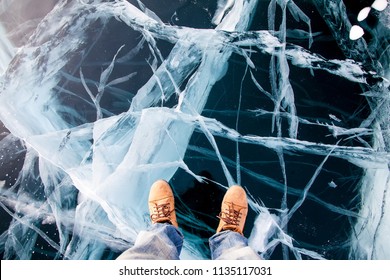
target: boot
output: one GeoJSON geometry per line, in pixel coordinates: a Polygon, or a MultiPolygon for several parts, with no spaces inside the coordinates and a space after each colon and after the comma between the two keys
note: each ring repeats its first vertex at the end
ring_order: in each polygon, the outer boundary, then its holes
{"type": "Polygon", "coordinates": [[[225,230],[229,230],[237,232],[243,235],[243,231],[248,210],[248,206],[246,194],[245,190],[241,187],[236,185],[229,188],[224,197],[222,202],[221,209],[221,213],[217,216],[221,219],[219,225],[217,229],[217,233],[225,230]]]}
{"type": "Polygon", "coordinates": [[[158,223],[169,223],[178,228],[175,210],[174,202],[174,198],[172,190],[170,186],[166,181],[162,180],[157,180],[152,186],[150,190],[149,197],[149,201],[148,201],[151,220],[153,224],[158,223]]]}

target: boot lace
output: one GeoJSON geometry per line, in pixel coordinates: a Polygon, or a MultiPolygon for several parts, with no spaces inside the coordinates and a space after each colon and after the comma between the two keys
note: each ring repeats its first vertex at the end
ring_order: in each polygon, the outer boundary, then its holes
{"type": "Polygon", "coordinates": [[[238,227],[242,216],[241,210],[246,207],[241,207],[237,205],[232,202],[225,202],[226,205],[227,203],[228,208],[221,212],[217,217],[224,221],[227,225],[224,226],[224,228],[233,226],[234,227],[238,227]],[[238,210],[235,209],[239,208],[238,209],[238,210]]]}
{"type": "Polygon", "coordinates": [[[165,203],[159,204],[155,203],[155,204],[153,207],[154,210],[150,217],[151,217],[151,220],[155,222],[156,221],[160,222],[163,221],[170,221],[170,214],[175,210],[170,210],[170,205],[169,203],[165,203]]]}

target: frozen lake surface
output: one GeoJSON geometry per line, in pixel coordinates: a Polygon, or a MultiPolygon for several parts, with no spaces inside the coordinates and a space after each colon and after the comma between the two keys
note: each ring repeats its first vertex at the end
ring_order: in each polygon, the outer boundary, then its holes
{"type": "Polygon", "coordinates": [[[175,192],[179,225],[185,237],[182,259],[209,259],[208,239],[215,231],[221,199],[227,187],[236,183],[244,186],[250,198],[250,209],[245,231],[252,247],[265,259],[390,259],[390,198],[389,183],[390,138],[389,67],[390,9],[386,1],[292,0],[160,0],[117,0],[113,1],[93,0],[53,1],[8,0],[0,2],[0,251],[3,259],[112,259],[133,244],[138,232],[149,225],[147,199],[151,183],[160,178],[169,181],[175,192]]]}

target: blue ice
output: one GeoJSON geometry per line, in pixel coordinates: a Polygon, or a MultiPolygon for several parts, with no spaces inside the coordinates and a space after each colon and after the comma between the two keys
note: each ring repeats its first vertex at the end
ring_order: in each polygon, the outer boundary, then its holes
{"type": "MultiPolygon", "coordinates": [[[[293,233],[294,217],[307,211],[306,204],[314,204],[326,215],[331,213],[347,219],[349,236],[343,243],[350,259],[390,259],[390,243],[386,240],[390,230],[389,151],[389,56],[388,39],[390,8],[378,13],[378,24],[371,29],[374,39],[367,43],[363,40],[354,42],[348,41],[350,25],[343,1],[315,0],[314,5],[327,24],[333,39],[339,46],[345,58],[330,57],[311,51],[311,47],[322,38],[313,28],[310,17],[304,9],[304,1],[278,0],[263,1],[251,0],[229,0],[201,8],[209,17],[210,27],[195,27],[166,20],[149,1],[102,0],[48,1],[46,14],[10,31],[0,24],[0,120],[4,125],[0,136],[0,167],[7,176],[0,178],[0,207],[12,220],[0,237],[1,250],[4,259],[29,259],[34,257],[40,239],[55,253],[52,258],[79,259],[112,258],[133,244],[138,232],[149,225],[147,199],[149,188],[154,181],[161,178],[172,182],[178,197],[186,190],[180,188],[179,172],[199,182],[213,183],[223,190],[236,182],[247,187],[254,219],[249,236],[250,245],[264,258],[269,259],[280,248],[283,259],[325,259],[330,245],[311,245],[305,240],[296,240],[293,233]],[[301,96],[296,93],[298,85],[308,91],[315,91],[291,73],[298,70],[313,78],[323,75],[359,86],[371,112],[352,126],[346,120],[356,117],[328,107],[327,119],[307,117],[300,112],[301,96]],[[317,192],[320,177],[326,172],[330,160],[338,160],[361,171],[355,187],[358,191],[358,206],[351,207],[322,199],[319,193],[341,189],[344,185],[331,177],[317,192]],[[223,97],[220,86],[235,64],[239,59],[245,70],[236,77],[241,83],[241,90],[235,93],[234,108],[214,109],[220,106],[218,99],[223,97]],[[291,157],[297,161],[307,156],[318,159],[298,184],[290,175],[291,157]],[[261,169],[268,162],[250,163],[247,147],[256,150],[258,161],[262,160],[261,150],[273,155],[279,169],[276,178],[261,169]],[[219,170],[213,181],[201,175],[193,165],[193,156],[212,163],[219,170]],[[251,85],[254,94],[266,99],[267,104],[242,111],[247,95],[243,86],[244,80],[251,85]],[[249,183],[254,181],[270,188],[276,193],[277,206],[269,204],[249,183]],[[316,141],[300,133],[305,126],[322,131],[327,141],[316,141]],[[266,127],[253,126],[243,129],[245,114],[254,120],[267,118],[266,127]],[[9,165],[17,158],[21,161],[15,180],[10,183],[9,165]],[[21,27],[31,30],[30,37],[17,41],[12,35],[21,27]],[[194,137],[204,139],[204,146],[194,145],[194,137]],[[55,236],[45,230],[46,225],[55,226],[55,236]],[[120,28],[123,33],[107,34],[112,27],[120,28]],[[233,123],[218,117],[233,115],[233,123]],[[228,153],[221,143],[234,146],[228,153]],[[262,28],[252,29],[260,19],[262,28]],[[264,8],[263,17],[254,12],[264,8]],[[109,44],[111,51],[104,51],[104,44],[109,44]],[[91,60],[92,53],[101,55],[91,60]]],[[[182,259],[206,259],[202,237],[189,230],[183,229],[185,237],[182,259]]],[[[208,225],[197,220],[191,210],[178,212],[180,219],[192,227],[208,229],[208,225]]],[[[0,23],[6,12],[24,5],[19,1],[3,1],[0,7],[0,23]]],[[[327,105],[317,101],[307,105],[316,109],[327,105]]]]}

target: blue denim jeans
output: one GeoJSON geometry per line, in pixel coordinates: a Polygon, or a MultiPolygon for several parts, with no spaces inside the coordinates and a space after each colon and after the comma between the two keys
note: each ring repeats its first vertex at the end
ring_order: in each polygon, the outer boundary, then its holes
{"type": "MultiPolygon", "coordinates": [[[[155,259],[174,260],[178,260],[183,244],[183,235],[179,230],[170,224],[162,223],[152,224],[150,229],[139,233],[133,247],[125,251],[117,258],[118,260],[137,259],[150,260],[155,259]]],[[[248,242],[246,238],[240,234],[232,231],[223,231],[212,236],[209,240],[212,259],[220,260],[253,259],[260,259],[259,255],[254,252],[248,245],[248,242]]]]}

